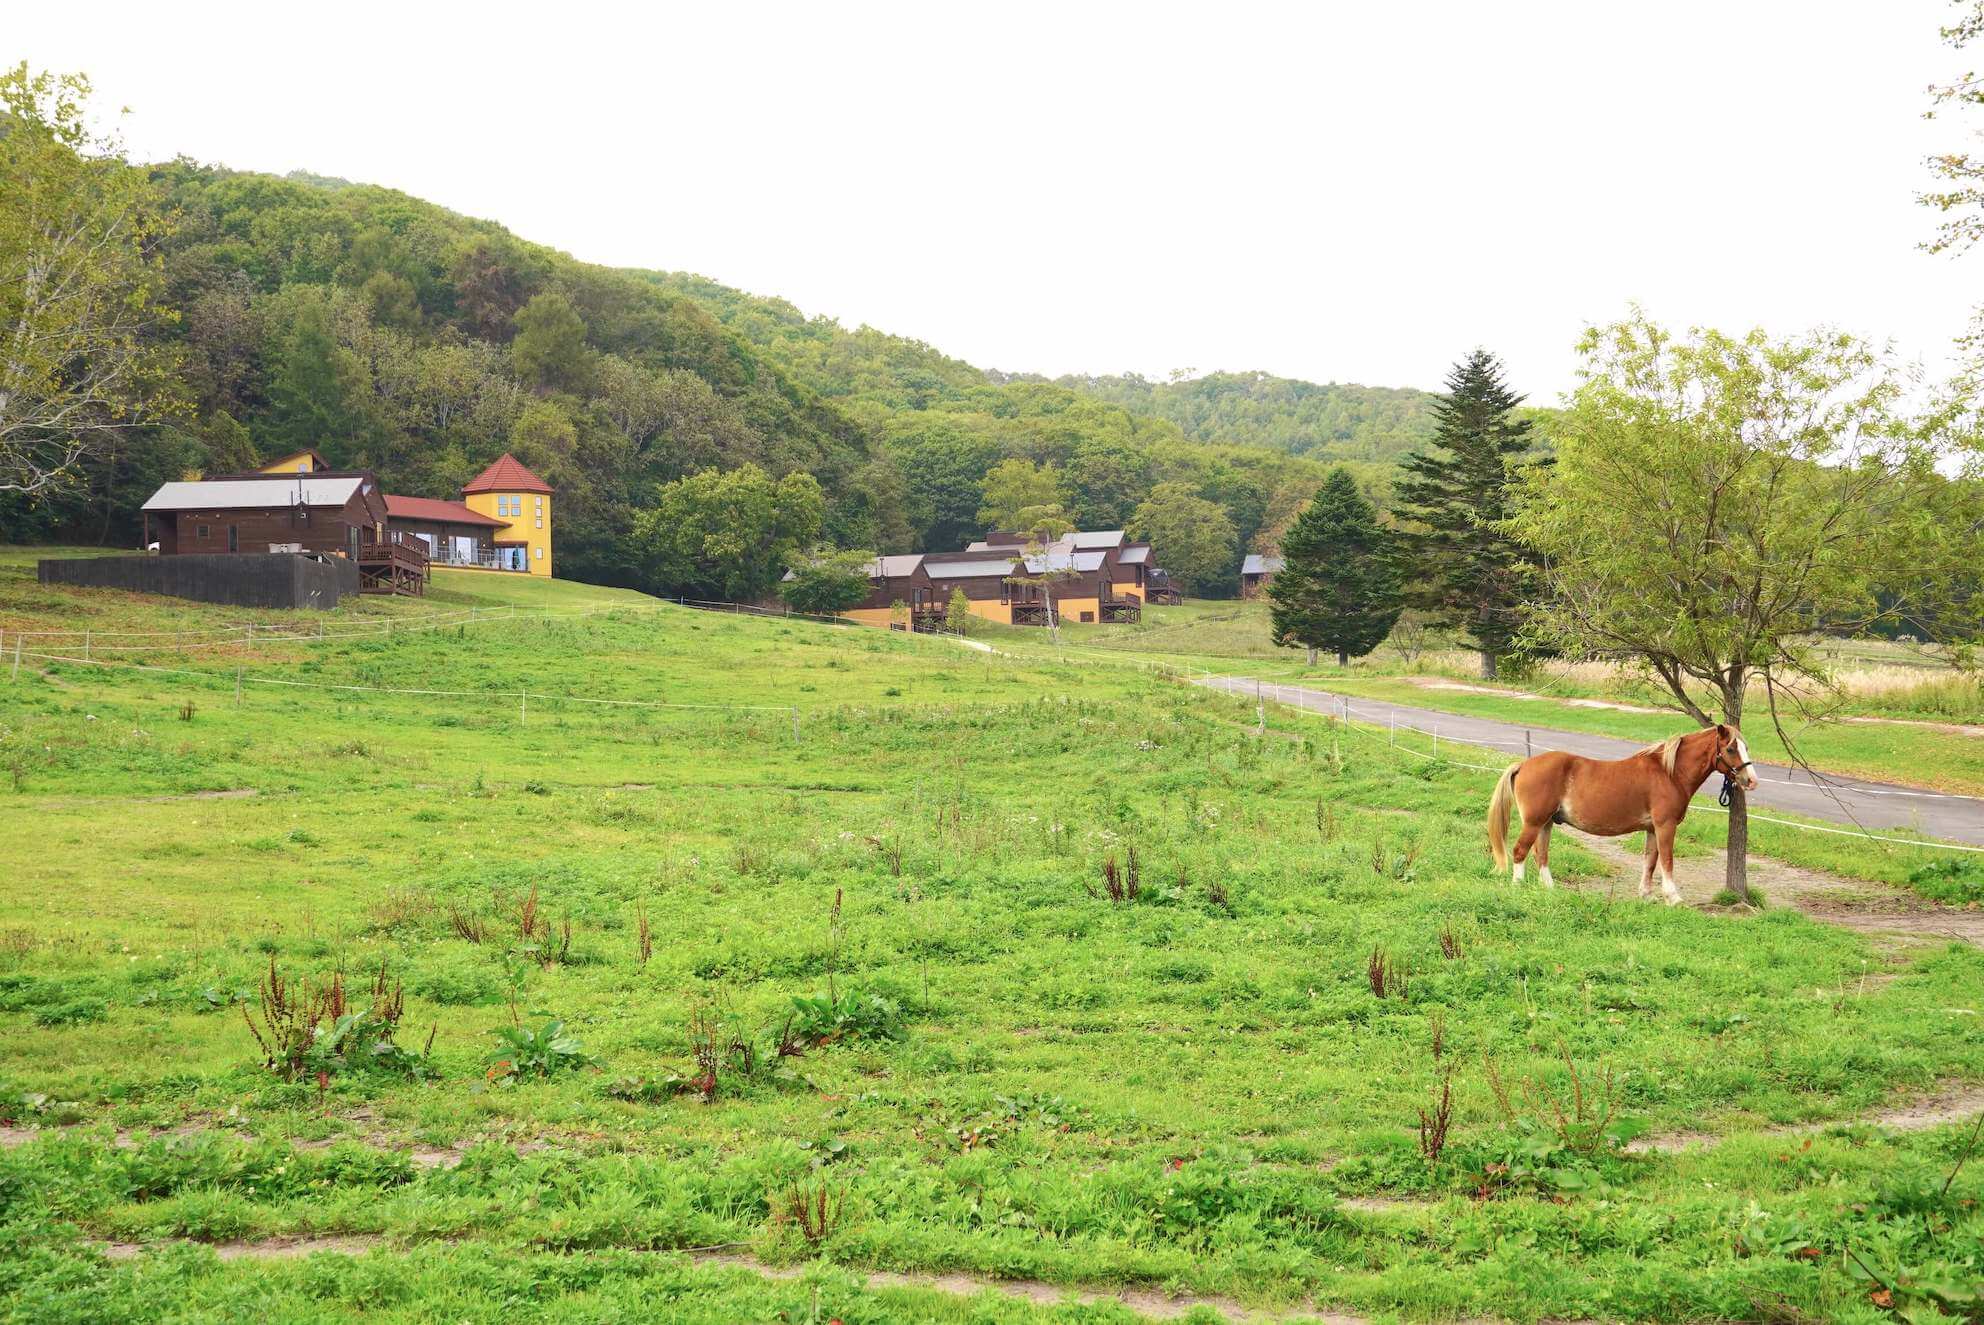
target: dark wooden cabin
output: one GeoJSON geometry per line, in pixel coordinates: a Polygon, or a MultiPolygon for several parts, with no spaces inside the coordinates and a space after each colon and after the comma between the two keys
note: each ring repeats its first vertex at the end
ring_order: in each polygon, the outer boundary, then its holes
{"type": "Polygon", "coordinates": [[[365,471],[250,473],[163,484],[142,507],[145,545],[161,555],[306,552],[347,557],[359,564],[362,586],[366,592],[421,593],[427,573],[427,553],[419,540],[397,538],[389,532],[386,501],[375,476],[365,471]]]}

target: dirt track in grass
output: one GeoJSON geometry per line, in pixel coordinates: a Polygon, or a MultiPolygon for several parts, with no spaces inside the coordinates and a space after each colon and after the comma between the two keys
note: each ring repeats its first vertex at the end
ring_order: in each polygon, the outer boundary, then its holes
{"type": "MultiPolygon", "coordinates": [[[[1984,910],[1946,907],[1903,889],[1873,882],[1849,879],[1752,855],[1749,864],[1749,881],[1763,896],[1767,906],[1793,908],[1815,920],[1871,934],[1893,935],[1906,945],[1952,940],[1984,947],[1984,910]]],[[[1604,860],[1612,871],[1608,879],[1582,881],[1569,885],[1629,900],[1637,896],[1642,860],[1639,834],[1602,839],[1567,829],[1565,833],[1581,847],[1604,860]]],[[[1716,907],[1712,899],[1722,891],[1726,856],[1718,848],[1707,855],[1691,856],[1676,863],[1676,881],[1685,903],[1698,909],[1741,916],[1748,909],[1716,907]]]]}

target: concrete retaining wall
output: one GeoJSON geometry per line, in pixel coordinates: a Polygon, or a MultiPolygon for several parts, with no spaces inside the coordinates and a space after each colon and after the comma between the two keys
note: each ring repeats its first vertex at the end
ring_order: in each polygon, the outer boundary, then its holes
{"type": "Polygon", "coordinates": [[[344,558],[288,554],[245,553],[52,559],[38,561],[39,583],[108,588],[165,595],[241,607],[332,609],[346,595],[360,592],[358,564],[344,558]]]}

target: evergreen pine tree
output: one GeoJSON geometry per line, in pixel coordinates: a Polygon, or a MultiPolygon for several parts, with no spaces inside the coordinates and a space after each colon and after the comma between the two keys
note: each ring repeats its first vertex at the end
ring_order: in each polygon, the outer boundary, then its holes
{"type": "Polygon", "coordinates": [[[1520,548],[1494,526],[1512,513],[1510,494],[1515,461],[1532,446],[1529,421],[1512,416],[1523,399],[1507,386],[1499,359],[1479,348],[1449,371],[1445,395],[1436,403],[1433,448],[1406,458],[1397,488],[1397,514],[1409,527],[1407,548],[1415,571],[1412,605],[1428,611],[1437,625],[1461,629],[1481,655],[1483,677],[1495,677],[1499,658],[1508,653],[1520,624],[1520,609],[1533,584],[1520,548]]]}
{"type": "Polygon", "coordinates": [[[1284,564],[1268,586],[1273,637],[1279,645],[1306,647],[1313,666],[1319,649],[1333,650],[1340,666],[1371,651],[1386,638],[1403,608],[1393,537],[1379,523],[1376,513],[1345,469],[1337,468],[1280,540],[1284,564]]]}

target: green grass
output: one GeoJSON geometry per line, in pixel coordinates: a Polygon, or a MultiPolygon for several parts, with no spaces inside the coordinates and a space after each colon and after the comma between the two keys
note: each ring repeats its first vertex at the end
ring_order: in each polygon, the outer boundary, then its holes
{"type": "MultiPolygon", "coordinates": [[[[1963,1143],[1956,1127],[1903,1136],[1847,1124],[1803,1146],[1757,1128],[1849,1120],[1899,1093],[1984,1076],[1984,954],[1956,945],[1897,955],[1786,910],[1744,919],[1508,887],[1484,859],[1481,775],[1352,741],[1335,754],[1322,723],[1280,714],[1258,740],[1248,705],[1131,670],[982,655],[936,640],[631,604],[642,610],[182,655],[120,655],[202,676],[53,663],[0,690],[0,1112],[38,1135],[0,1156],[0,1297],[10,1320],[268,1319],[1121,1320],[1126,1313],[862,1288],[828,1267],[788,1283],[654,1253],[737,1241],[766,1261],[1175,1287],[1263,1304],[1314,1301],[1419,1320],[1473,1314],[1663,1320],[1751,1317],[1767,1302],[1846,1320],[1869,1311],[1843,1249],[1880,1267],[1976,1257],[1976,1167],[1937,1194],[1963,1143]],[[401,1045],[433,1048],[424,1078],[353,1070],[287,1083],[264,1068],[243,1019],[272,961],[288,977],[364,985],[382,964],[407,995],[401,1045]],[[219,1262],[195,1247],[108,1264],[90,1239],[221,1241],[310,1234],[380,1235],[380,1251],[270,1266],[219,1262]],[[1595,1099],[1607,1071],[1620,1131],[1716,1132],[1725,1143],[1681,1154],[1626,1155],[1598,1135],[1554,1138],[1545,1092],[1568,1098],[1567,1054],[1595,1099]],[[598,1064],[508,1085],[488,1062],[514,1007],[530,1025],[554,1014],[598,1064]],[[872,1020],[782,1063],[767,1056],[788,1016],[830,992],[872,1020]],[[692,1020],[701,1012],[758,1044],[754,1069],[726,1057],[708,1103],[693,1088],[692,1020]],[[817,1247],[777,1215],[790,1194],[828,1184],[845,1211],[817,1247]],[[1419,1114],[1451,1071],[1457,1100],[1450,1150],[1430,1166],[1415,1143],[1419,1114]],[[247,684],[234,703],[234,666],[253,677],[482,693],[446,697],[247,684]],[[560,949],[542,966],[516,920],[533,891],[560,949]],[[1367,971],[1375,950],[1408,973],[1404,996],[1375,997],[1367,971]],[[418,1168],[392,1149],[462,1147],[460,1167],[418,1168]],[[1112,902],[1106,866],[1125,878],[1134,849],[1140,895],[1112,902]],[[192,1136],[118,1147],[115,1131],[190,1130],[192,1136]],[[719,707],[589,707],[558,695],[719,707]],[[1513,1092],[1514,1125],[1493,1102],[1489,1060],[1513,1092]]],[[[0,566],[4,620],[235,620],[233,614],[32,586],[0,566]]],[[[1592,877],[1597,861],[1560,844],[1558,875],[1592,877]]]]}

